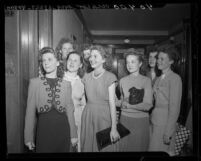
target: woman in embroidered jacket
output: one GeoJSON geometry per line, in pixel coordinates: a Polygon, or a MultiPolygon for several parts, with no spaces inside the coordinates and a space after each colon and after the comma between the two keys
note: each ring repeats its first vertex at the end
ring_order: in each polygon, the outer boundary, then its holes
{"type": "Polygon", "coordinates": [[[84,89],[84,85],[81,80],[81,79],[83,75],[84,74],[82,69],[83,63],[83,59],[81,55],[76,51],[72,51],[74,52],[70,52],[67,57],[67,72],[65,72],[64,76],[64,80],[70,81],[71,82],[72,90],[72,97],[75,109],[74,112],[75,119],[75,123],[77,127],[78,139],[78,152],[80,152],[80,140],[81,122],[81,118],[82,112],[86,104],[84,89]]]}
{"type": "Polygon", "coordinates": [[[36,152],[41,153],[48,153],[65,152],[69,152],[71,142],[74,146],[77,142],[77,129],[76,129],[74,116],[73,114],[74,108],[71,96],[71,86],[69,82],[62,80],[63,72],[58,70],[59,63],[58,58],[53,49],[49,47],[44,47],[40,52],[39,58],[39,62],[42,67],[42,71],[44,76],[36,78],[31,79],[29,84],[27,106],[25,120],[25,127],[24,132],[25,140],[25,144],[31,151],[36,147],[36,152]]]}
{"type": "Polygon", "coordinates": [[[155,107],[152,112],[151,117],[151,123],[152,121],[151,130],[151,138],[149,147],[149,151],[163,151],[169,153],[170,155],[174,155],[174,142],[175,136],[176,124],[180,111],[180,107],[182,92],[182,82],[180,76],[174,72],[173,72],[171,68],[176,62],[178,54],[176,50],[172,45],[167,44],[159,48],[159,54],[157,64],[159,69],[162,70],[162,74],[156,81],[153,88],[154,92],[155,102],[155,107]]]}
{"type": "Polygon", "coordinates": [[[126,136],[127,137],[121,139],[120,142],[120,151],[126,151],[139,152],[146,151],[148,150],[149,140],[149,116],[148,112],[152,106],[152,89],[151,82],[150,78],[147,77],[140,74],[141,69],[140,71],[142,64],[143,66],[143,56],[141,52],[135,49],[129,49],[127,53],[126,54],[126,67],[130,74],[120,79],[120,87],[122,103],[122,110],[121,115],[120,122],[127,127],[130,131],[130,135],[126,136]],[[134,105],[130,104],[128,99],[130,94],[129,89],[131,88],[134,87],[138,89],[144,89],[144,93],[143,100],[142,102],[134,105]]]}
{"type": "MultiPolygon", "coordinates": [[[[117,79],[115,75],[105,70],[104,67],[108,54],[103,47],[99,45],[91,46],[91,54],[89,59],[91,66],[95,69],[91,72],[84,75],[83,81],[85,88],[87,98],[87,102],[86,106],[83,111],[82,115],[81,134],[81,152],[98,152],[98,148],[96,138],[96,133],[104,129],[111,127],[110,138],[113,143],[117,141],[120,137],[116,126],[116,117],[115,94],[115,83],[117,79]]],[[[116,151],[118,147],[118,143],[107,146],[100,151],[116,151]]]]}

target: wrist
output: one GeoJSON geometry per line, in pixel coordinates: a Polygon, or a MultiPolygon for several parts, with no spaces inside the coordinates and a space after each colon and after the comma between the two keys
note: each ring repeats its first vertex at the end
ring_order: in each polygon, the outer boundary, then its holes
{"type": "Polygon", "coordinates": [[[112,125],[111,130],[117,130],[117,128],[116,124],[114,125],[112,125]]]}

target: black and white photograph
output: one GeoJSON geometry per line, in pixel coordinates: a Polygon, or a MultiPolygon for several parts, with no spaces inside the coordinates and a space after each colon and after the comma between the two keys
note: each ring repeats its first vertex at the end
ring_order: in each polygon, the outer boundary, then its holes
{"type": "Polygon", "coordinates": [[[172,158],[187,157],[200,158],[199,131],[199,110],[197,62],[198,46],[198,2],[173,3],[169,2],[158,3],[134,1],[127,4],[120,3],[106,4],[77,4],[41,5],[5,4],[2,9],[4,14],[5,80],[5,123],[4,128],[5,153],[6,158],[46,156],[67,157],[83,157],[93,156],[116,155],[122,158],[128,155],[132,156],[137,155],[147,157],[151,156],[172,158]]]}

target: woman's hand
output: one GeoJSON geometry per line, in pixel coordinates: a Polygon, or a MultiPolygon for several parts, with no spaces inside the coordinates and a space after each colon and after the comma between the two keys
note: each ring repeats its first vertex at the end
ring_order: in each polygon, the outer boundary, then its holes
{"type": "Polygon", "coordinates": [[[163,139],[164,144],[169,145],[171,140],[171,137],[168,136],[164,134],[163,139]]]}
{"type": "Polygon", "coordinates": [[[116,129],[112,129],[110,133],[111,142],[114,143],[120,139],[120,136],[117,130],[116,129]]]}
{"type": "Polygon", "coordinates": [[[119,100],[116,96],[115,99],[115,105],[119,107],[121,106],[121,100],[119,100]]]}
{"type": "Polygon", "coordinates": [[[122,102],[122,108],[128,108],[129,103],[128,102],[128,98],[125,98],[122,102]]]}
{"type": "Polygon", "coordinates": [[[29,142],[25,144],[28,148],[30,150],[34,150],[35,146],[36,145],[32,142],[29,142]]]}
{"type": "Polygon", "coordinates": [[[72,146],[75,146],[78,142],[78,138],[71,138],[71,142],[72,146]]]}
{"type": "Polygon", "coordinates": [[[82,97],[77,100],[78,104],[77,102],[78,106],[79,107],[81,107],[85,106],[85,101],[83,101],[83,97],[82,97]]]}

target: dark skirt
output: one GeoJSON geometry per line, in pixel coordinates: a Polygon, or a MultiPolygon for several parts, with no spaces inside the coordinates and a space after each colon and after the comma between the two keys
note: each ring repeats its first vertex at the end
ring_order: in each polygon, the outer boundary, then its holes
{"type": "Polygon", "coordinates": [[[36,141],[36,152],[39,153],[56,153],[69,152],[70,148],[70,128],[67,116],[66,117],[66,113],[62,113],[58,112],[55,108],[52,108],[49,112],[43,113],[39,113],[38,118],[37,124],[36,141]]]}

